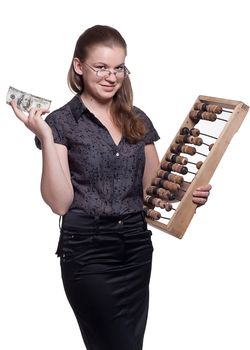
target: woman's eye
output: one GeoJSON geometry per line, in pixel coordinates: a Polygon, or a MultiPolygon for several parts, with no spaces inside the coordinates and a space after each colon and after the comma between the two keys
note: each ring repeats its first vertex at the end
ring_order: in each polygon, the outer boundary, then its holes
{"type": "Polygon", "coordinates": [[[124,70],[124,66],[120,66],[114,69],[117,71],[123,71],[124,70]]]}

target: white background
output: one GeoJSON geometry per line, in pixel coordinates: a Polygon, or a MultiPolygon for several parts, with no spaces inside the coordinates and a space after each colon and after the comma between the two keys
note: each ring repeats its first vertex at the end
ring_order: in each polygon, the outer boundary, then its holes
{"type": "MultiPolygon", "coordinates": [[[[116,0],[97,1],[1,1],[0,35],[1,39],[0,92],[1,130],[1,202],[0,307],[1,329],[0,348],[4,350],[83,349],[80,333],[72,312],[66,300],[60,278],[59,261],[54,254],[58,238],[58,219],[42,201],[39,190],[41,163],[41,152],[34,147],[33,136],[15,117],[5,100],[9,85],[53,100],[51,111],[67,102],[72,96],[66,85],[66,76],[77,38],[86,28],[95,24],[106,24],[116,27],[126,39],[128,46],[127,65],[132,72],[131,76],[135,96],[134,103],[148,114],[162,137],[156,147],[162,157],[196,98],[199,94],[243,101],[250,105],[250,65],[249,44],[250,23],[247,1],[195,1],[146,1],[120,2],[116,0]]],[[[249,175],[248,171],[250,116],[247,116],[240,129],[231,142],[211,181],[213,188],[209,201],[205,207],[199,209],[182,241],[153,228],[154,260],[151,284],[151,304],[144,346],[144,350],[192,350],[231,349],[250,350],[249,323],[250,319],[249,252],[249,175]]]]}

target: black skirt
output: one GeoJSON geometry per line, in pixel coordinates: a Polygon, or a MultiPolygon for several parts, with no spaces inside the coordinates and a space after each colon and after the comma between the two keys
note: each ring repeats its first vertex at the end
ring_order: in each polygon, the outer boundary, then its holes
{"type": "Polygon", "coordinates": [[[143,212],[116,217],[101,217],[85,216],[81,211],[71,211],[63,217],[61,232],[57,252],[60,257],[63,283],[67,297],[77,319],[87,350],[142,350],[143,340],[147,319],[149,296],[149,286],[153,248],[151,240],[151,231],[147,229],[147,226],[143,212]]]}

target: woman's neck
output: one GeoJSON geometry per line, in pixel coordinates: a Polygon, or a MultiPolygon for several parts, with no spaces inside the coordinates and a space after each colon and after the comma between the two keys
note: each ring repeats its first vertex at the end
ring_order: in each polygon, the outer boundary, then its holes
{"type": "Polygon", "coordinates": [[[84,104],[92,113],[98,116],[99,115],[110,115],[110,110],[112,102],[112,100],[104,101],[99,101],[88,95],[82,94],[81,97],[84,104]]]}

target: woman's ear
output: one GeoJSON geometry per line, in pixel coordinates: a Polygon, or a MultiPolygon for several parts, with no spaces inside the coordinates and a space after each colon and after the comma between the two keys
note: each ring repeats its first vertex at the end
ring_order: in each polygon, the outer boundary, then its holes
{"type": "Polygon", "coordinates": [[[83,66],[80,60],[78,59],[80,58],[74,58],[73,61],[73,65],[74,69],[77,74],[82,75],[83,73],[82,68],[83,70],[83,66]]]}

